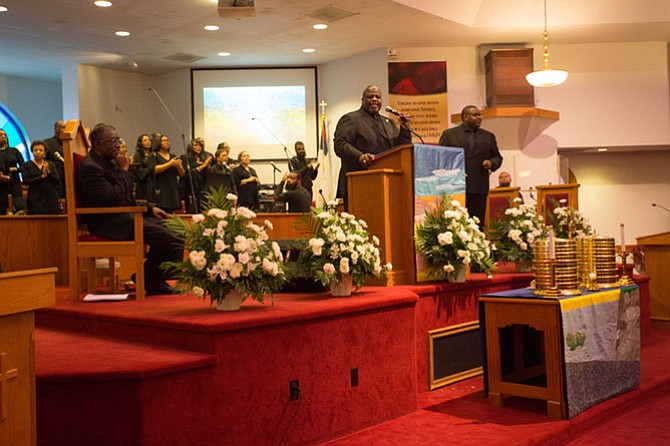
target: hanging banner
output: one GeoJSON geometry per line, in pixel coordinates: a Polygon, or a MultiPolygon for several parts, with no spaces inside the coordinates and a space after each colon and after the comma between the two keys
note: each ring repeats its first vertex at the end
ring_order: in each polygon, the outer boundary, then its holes
{"type": "Polygon", "coordinates": [[[447,74],[446,61],[439,61],[435,62],[388,62],[389,105],[395,109],[410,116],[412,130],[421,136],[425,144],[437,144],[442,133],[448,126],[449,120],[447,102],[447,74]]]}

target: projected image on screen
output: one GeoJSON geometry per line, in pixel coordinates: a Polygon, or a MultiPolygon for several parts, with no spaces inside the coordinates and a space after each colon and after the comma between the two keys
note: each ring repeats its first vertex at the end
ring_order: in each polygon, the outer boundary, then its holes
{"type": "Polygon", "coordinates": [[[316,67],[296,67],[292,68],[222,69],[192,69],[193,118],[193,135],[205,138],[207,151],[213,151],[220,142],[228,142],[232,149],[230,154],[233,159],[243,150],[249,151],[255,166],[263,170],[263,160],[267,165],[267,177],[272,178],[273,171],[268,161],[280,162],[294,155],[294,143],[299,140],[304,142],[309,156],[316,157],[317,138],[316,67]]]}
{"type": "Polygon", "coordinates": [[[203,89],[204,121],[204,136],[207,141],[228,141],[233,148],[249,150],[257,153],[262,158],[284,157],[283,149],[284,145],[290,145],[297,140],[305,140],[307,129],[305,106],[305,86],[261,86],[259,87],[219,87],[203,89]]]}

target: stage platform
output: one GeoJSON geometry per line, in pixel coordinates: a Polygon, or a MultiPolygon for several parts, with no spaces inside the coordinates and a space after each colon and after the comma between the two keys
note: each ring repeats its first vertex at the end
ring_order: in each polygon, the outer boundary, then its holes
{"type": "Polygon", "coordinates": [[[333,298],[326,294],[278,294],[274,305],[246,301],[239,312],[220,313],[206,301],[190,296],[153,296],[144,301],[83,303],[67,301],[67,288],[58,288],[56,306],[36,312],[37,427],[39,445],[244,445],[277,444],[282,438],[285,445],[313,444],[335,438],[416,411],[418,394],[429,388],[428,331],[477,320],[477,298],[481,294],[525,287],[533,277],[529,274],[499,274],[488,280],[483,274],[473,274],[465,284],[434,284],[383,288],[365,287],[350,298],[333,298]],[[290,402],[290,384],[297,380],[297,399],[290,402]]]}

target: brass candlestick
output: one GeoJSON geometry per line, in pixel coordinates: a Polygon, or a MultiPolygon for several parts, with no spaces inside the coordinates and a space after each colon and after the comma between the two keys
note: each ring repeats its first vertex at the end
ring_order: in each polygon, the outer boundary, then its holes
{"type": "Polygon", "coordinates": [[[622,247],[621,255],[622,261],[622,273],[621,277],[617,283],[621,286],[625,286],[632,285],[635,283],[627,274],[627,260],[628,254],[623,246],[622,247]]]}

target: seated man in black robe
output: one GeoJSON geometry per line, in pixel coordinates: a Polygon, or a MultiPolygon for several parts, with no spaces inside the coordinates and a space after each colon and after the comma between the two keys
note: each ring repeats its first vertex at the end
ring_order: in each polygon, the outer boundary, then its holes
{"type": "MultiPolygon", "coordinates": [[[[119,136],[114,126],[99,124],[93,128],[90,134],[91,149],[88,155],[82,160],[77,169],[76,187],[82,206],[88,207],[135,206],[132,195],[133,177],[129,171],[130,161],[128,156],[118,156],[121,145],[119,136]]],[[[146,288],[146,295],[173,294],[178,293],[164,281],[169,277],[158,267],[165,261],[181,261],[183,257],[183,246],[159,220],[169,216],[166,212],[159,208],[149,204],[147,213],[143,221],[144,242],[150,246],[144,265],[146,288]]],[[[133,215],[125,214],[86,215],[85,220],[91,234],[111,240],[131,240],[133,236],[133,215]]]]}

